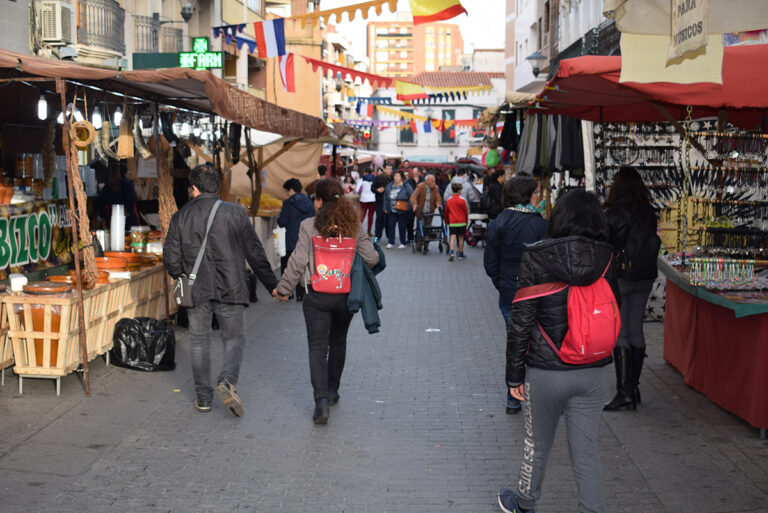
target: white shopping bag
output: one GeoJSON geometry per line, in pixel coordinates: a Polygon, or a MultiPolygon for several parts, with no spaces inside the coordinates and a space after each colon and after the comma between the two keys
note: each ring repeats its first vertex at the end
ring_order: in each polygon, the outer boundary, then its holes
{"type": "Polygon", "coordinates": [[[286,229],[283,227],[278,227],[273,230],[273,240],[275,247],[276,252],[279,257],[284,257],[286,254],[286,229]]]}

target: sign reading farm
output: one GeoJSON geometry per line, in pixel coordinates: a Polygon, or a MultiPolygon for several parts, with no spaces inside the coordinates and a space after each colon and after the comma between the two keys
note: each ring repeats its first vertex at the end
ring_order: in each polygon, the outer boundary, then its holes
{"type": "Polygon", "coordinates": [[[689,52],[695,51],[707,45],[707,25],[709,6],[709,0],[671,0],[671,40],[667,60],[667,64],[689,52]]]}
{"type": "Polygon", "coordinates": [[[5,279],[10,272],[25,272],[38,270],[68,263],[72,260],[70,223],[65,214],[65,205],[62,200],[52,202],[38,202],[0,207],[0,276],[5,279]]]}

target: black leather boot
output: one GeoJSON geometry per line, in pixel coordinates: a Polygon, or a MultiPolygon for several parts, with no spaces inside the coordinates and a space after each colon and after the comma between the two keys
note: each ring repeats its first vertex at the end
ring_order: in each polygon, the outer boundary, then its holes
{"type": "Polygon", "coordinates": [[[604,407],[604,411],[614,411],[623,409],[632,410],[636,410],[636,404],[632,387],[630,381],[632,375],[631,368],[632,362],[630,358],[630,352],[628,348],[623,348],[616,347],[613,352],[617,383],[617,393],[613,399],[604,407]]]}
{"type": "Polygon", "coordinates": [[[640,348],[632,347],[630,350],[631,368],[632,372],[630,381],[630,385],[632,389],[635,401],[637,404],[642,403],[638,386],[639,384],[639,378],[642,371],[644,360],[646,356],[644,348],[640,348]]]}
{"type": "Polygon", "coordinates": [[[326,397],[322,397],[317,399],[315,409],[313,415],[313,419],[314,423],[318,425],[322,425],[327,424],[328,419],[329,415],[329,402],[326,397]]]}

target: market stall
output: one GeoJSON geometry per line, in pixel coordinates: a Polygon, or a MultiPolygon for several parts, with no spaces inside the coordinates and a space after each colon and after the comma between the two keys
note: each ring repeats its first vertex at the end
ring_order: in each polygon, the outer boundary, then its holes
{"type": "MultiPolygon", "coordinates": [[[[321,119],[278,107],[247,94],[207,72],[184,69],[126,72],[96,69],[36,58],[0,50],[0,124],[3,130],[2,164],[7,176],[0,191],[13,197],[16,211],[0,211],[0,272],[4,279],[11,270],[30,282],[24,290],[3,295],[2,347],[0,369],[13,364],[22,391],[23,377],[59,378],[82,366],[87,395],[89,391],[87,361],[110,350],[115,322],[123,317],[148,316],[167,318],[174,308],[168,293],[169,278],[155,256],[119,253],[95,260],[96,243],[92,237],[92,203],[86,196],[94,181],[87,169],[90,158],[108,162],[127,161],[132,170],[153,168],[159,207],[159,227],[164,235],[175,209],[170,170],[174,165],[174,146],[184,134],[184,124],[208,125],[208,138],[196,133],[197,142],[204,145],[203,153],[223,173],[226,194],[236,144],[228,142],[228,128],[242,125],[291,137],[321,137],[327,129],[321,119]],[[26,154],[42,153],[41,176],[28,174],[26,154]],[[70,263],[75,267],[68,278],[63,275],[70,263]],[[93,127],[103,111],[103,127],[93,127]],[[44,279],[62,278],[55,283],[36,283],[44,279]],[[21,167],[8,164],[21,160],[21,167]],[[53,121],[61,111],[58,125],[53,121]]],[[[125,241],[126,218],[112,210],[112,238],[118,252],[128,247],[139,253],[146,253],[148,228],[125,241]]]]}
{"type": "Polygon", "coordinates": [[[704,82],[686,84],[621,82],[621,57],[589,57],[561,60],[558,72],[535,101],[536,111],[548,115],[566,115],[595,122],[593,130],[596,173],[593,190],[604,195],[620,165],[631,165],[639,170],[661,210],[660,233],[668,252],[658,264],[667,279],[664,352],[665,359],[682,373],[687,384],[759,429],[763,437],[768,426],[767,364],[768,347],[768,281],[763,270],[768,252],[768,188],[767,157],[765,80],[761,71],[768,62],[768,46],[725,47],[721,83],[704,82]]]}

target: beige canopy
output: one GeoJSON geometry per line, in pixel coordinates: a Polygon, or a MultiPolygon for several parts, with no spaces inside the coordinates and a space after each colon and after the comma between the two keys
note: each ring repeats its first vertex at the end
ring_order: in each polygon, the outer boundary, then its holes
{"type": "MultiPolygon", "coordinates": [[[[651,35],[670,35],[671,31],[670,12],[671,4],[670,0],[604,0],[604,6],[603,13],[606,17],[615,19],[617,29],[622,32],[651,35]]],[[[708,30],[709,34],[717,34],[758,30],[768,27],[768,2],[764,0],[709,0],[708,30]]]]}

